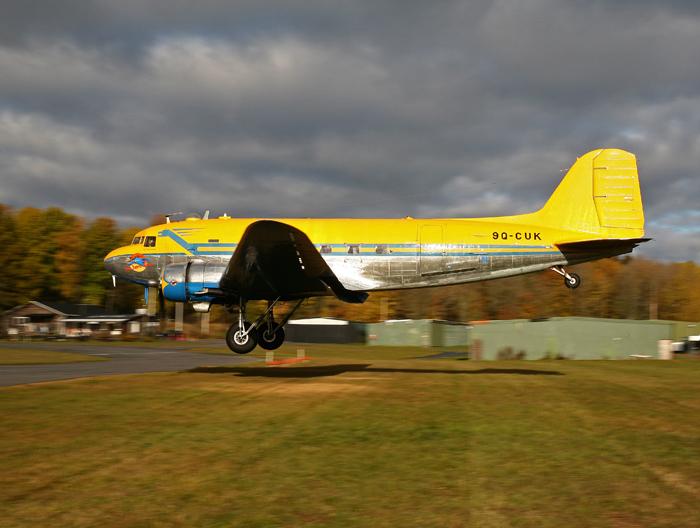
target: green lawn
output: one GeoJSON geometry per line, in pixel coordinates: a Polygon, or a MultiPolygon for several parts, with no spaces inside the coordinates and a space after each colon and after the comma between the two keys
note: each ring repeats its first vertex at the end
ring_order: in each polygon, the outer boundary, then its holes
{"type": "Polygon", "coordinates": [[[101,361],[106,359],[83,354],[71,353],[48,350],[29,349],[21,348],[0,348],[0,365],[42,364],[51,364],[81,362],[101,361]]]}
{"type": "Polygon", "coordinates": [[[201,368],[197,372],[115,377],[0,389],[0,522],[1,526],[200,527],[614,527],[700,527],[700,361],[536,362],[486,362],[392,359],[402,354],[377,348],[362,349],[362,356],[335,348],[314,347],[313,362],[273,369],[260,363],[241,367],[201,368]]]}
{"type": "MultiPolygon", "coordinates": [[[[274,359],[295,358],[298,351],[302,351],[302,355],[317,359],[331,360],[349,358],[356,359],[389,359],[393,360],[400,359],[410,359],[435,354],[446,351],[455,351],[466,352],[468,347],[427,348],[423,347],[387,347],[367,346],[360,344],[324,344],[302,343],[286,343],[274,352],[274,359]]],[[[233,354],[222,339],[221,343],[213,344],[199,345],[195,342],[186,343],[182,346],[189,346],[182,351],[190,352],[227,355],[233,354]]],[[[266,356],[266,351],[258,347],[247,356],[257,358],[264,362],[266,356]]]]}

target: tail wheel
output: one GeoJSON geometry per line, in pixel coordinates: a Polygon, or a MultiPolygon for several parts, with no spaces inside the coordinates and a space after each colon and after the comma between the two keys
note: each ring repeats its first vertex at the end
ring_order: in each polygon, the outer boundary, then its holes
{"type": "Polygon", "coordinates": [[[259,330],[258,337],[258,343],[260,347],[266,350],[273,350],[279,348],[283,343],[285,339],[285,332],[283,327],[275,324],[271,332],[265,323],[259,330]]]}
{"type": "Polygon", "coordinates": [[[238,323],[232,324],[226,335],[226,344],[232,351],[238,354],[247,354],[255,348],[257,344],[257,333],[255,329],[250,329],[252,325],[249,321],[244,321],[244,327],[245,331],[241,331],[238,323]]]}
{"type": "Polygon", "coordinates": [[[571,289],[575,289],[579,287],[581,283],[581,277],[575,273],[571,273],[563,279],[566,287],[571,289]]]}

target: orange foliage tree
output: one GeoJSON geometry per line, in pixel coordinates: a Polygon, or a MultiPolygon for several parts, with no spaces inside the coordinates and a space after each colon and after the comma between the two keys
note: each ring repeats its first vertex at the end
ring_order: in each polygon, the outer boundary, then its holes
{"type": "MultiPolygon", "coordinates": [[[[575,315],[580,316],[641,319],[654,318],[700,321],[700,297],[695,292],[695,285],[700,283],[700,267],[693,262],[665,263],[641,258],[623,257],[596,261],[574,267],[583,278],[583,285],[575,291],[565,288],[560,277],[549,271],[504,279],[439,288],[376,292],[362,305],[345,304],[332,297],[308,299],[297,315],[304,317],[328,316],[367,322],[386,319],[429,318],[459,321],[506,318],[534,318],[575,315]]],[[[112,309],[130,310],[142,304],[142,289],[135,286],[122,284],[115,291],[111,286],[111,280],[101,261],[108,251],[129,241],[137,229],[119,229],[111,218],[99,218],[86,224],[84,220],[54,207],[46,209],[26,208],[16,211],[0,203],[0,270],[0,308],[4,309],[32,299],[77,301],[109,304],[112,309]]],[[[230,317],[224,310],[217,310],[212,319],[223,321],[230,317]]]]}

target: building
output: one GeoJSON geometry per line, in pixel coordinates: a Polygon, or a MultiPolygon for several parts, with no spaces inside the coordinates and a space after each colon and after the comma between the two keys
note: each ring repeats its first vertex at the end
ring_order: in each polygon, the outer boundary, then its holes
{"type": "Polygon", "coordinates": [[[44,301],[31,301],[25,304],[17,306],[3,313],[0,317],[0,325],[3,335],[26,337],[45,337],[63,335],[65,331],[64,319],[69,316],[91,316],[104,314],[105,310],[101,306],[85,304],[78,304],[44,301]]]}
{"type": "Polygon", "coordinates": [[[366,334],[365,325],[361,323],[357,323],[344,320],[329,318],[311,318],[307,319],[302,319],[290,320],[285,327],[286,340],[290,342],[319,343],[364,343],[366,334]]]}
{"type": "Polygon", "coordinates": [[[422,320],[391,320],[367,325],[367,344],[381,346],[409,346],[444,347],[467,346],[469,342],[469,326],[464,323],[427,319],[422,320]]]}
{"type": "Polygon", "coordinates": [[[687,336],[700,333],[700,323],[653,320],[629,320],[576,317],[555,317],[541,320],[510,320],[475,322],[471,330],[470,343],[471,358],[487,360],[504,359],[597,359],[658,358],[660,340],[677,341],[687,336]]]}
{"type": "Polygon", "coordinates": [[[116,315],[107,313],[103,307],[97,305],[42,301],[31,301],[25,304],[14,307],[0,315],[0,334],[12,338],[18,338],[79,337],[105,337],[126,335],[130,333],[140,334],[143,327],[143,314],[116,315]]]}
{"type": "Polygon", "coordinates": [[[60,320],[64,327],[63,336],[70,338],[112,338],[135,337],[141,336],[147,328],[153,328],[156,323],[149,326],[148,318],[145,314],[137,313],[135,314],[103,314],[90,316],[70,315],[60,320]]]}

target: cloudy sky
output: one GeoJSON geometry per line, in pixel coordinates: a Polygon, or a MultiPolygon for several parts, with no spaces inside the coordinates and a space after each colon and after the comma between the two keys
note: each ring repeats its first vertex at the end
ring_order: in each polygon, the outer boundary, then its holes
{"type": "Polygon", "coordinates": [[[5,1],[0,19],[0,202],[17,207],[56,205],[87,217],[110,215],[125,225],[144,225],[154,213],[204,210],[241,216],[475,216],[526,212],[540,207],[577,156],[600,146],[622,147],[637,154],[649,235],[656,238],[640,254],[671,260],[700,259],[700,2],[676,0],[434,0],[430,2],[403,0],[277,0],[59,0],[45,3],[5,1]]]}

